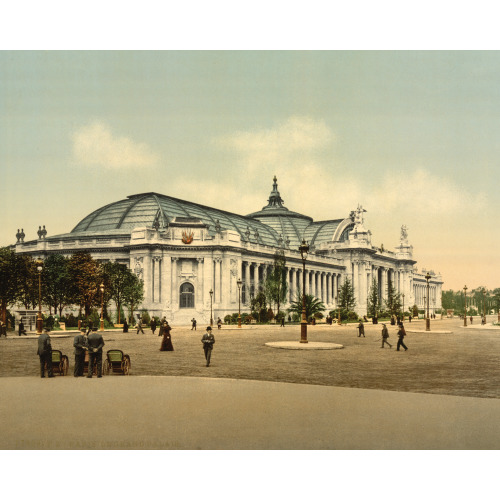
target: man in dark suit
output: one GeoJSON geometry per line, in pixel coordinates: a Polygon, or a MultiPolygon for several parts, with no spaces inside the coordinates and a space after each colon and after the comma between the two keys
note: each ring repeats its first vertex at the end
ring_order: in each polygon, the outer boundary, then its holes
{"type": "Polygon", "coordinates": [[[213,344],[215,343],[215,339],[210,326],[209,325],[206,329],[206,333],[203,335],[202,340],[206,361],[206,366],[208,367],[210,363],[212,348],[213,350],[213,344]]]}
{"type": "Polygon", "coordinates": [[[75,377],[83,376],[85,356],[85,352],[88,350],[87,343],[87,338],[85,334],[86,329],[82,327],[79,334],[74,338],[74,342],[73,344],[75,349],[74,353],[75,357],[74,378],[75,377]]]}
{"type": "Polygon", "coordinates": [[[94,327],[91,334],[88,336],[87,340],[89,355],[89,360],[88,373],[87,378],[92,378],[94,363],[97,363],[97,376],[99,379],[102,375],[102,351],[104,344],[103,337],[97,331],[97,327],[94,327]]]}
{"type": "Polygon", "coordinates": [[[37,354],[39,355],[40,359],[41,378],[45,378],[45,365],[47,368],[47,373],[49,378],[54,377],[52,369],[52,350],[50,337],[48,334],[48,330],[44,329],[42,334],[38,337],[38,349],[37,354]]]}

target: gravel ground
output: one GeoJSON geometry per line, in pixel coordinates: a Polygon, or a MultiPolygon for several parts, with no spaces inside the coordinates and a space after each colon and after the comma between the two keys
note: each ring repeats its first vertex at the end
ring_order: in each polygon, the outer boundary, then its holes
{"type": "MultiPolygon", "coordinates": [[[[259,380],[333,386],[491,398],[500,398],[500,329],[481,329],[480,325],[464,328],[458,318],[432,321],[431,330],[452,330],[452,334],[425,332],[424,321],[413,321],[407,328],[423,330],[418,333],[409,333],[405,342],[410,350],[397,352],[395,346],[397,342],[396,327],[389,326],[391,348],[380,349],[381,325],[365,325],[366,338],[358,338],[355,325],[332,326],[324,325],[308,326],[308,340],[318,342],[333,342],[345,345],[344,349],[307,351],[276,349],[265,346],[266,342],[300,340],[300,326],[260,326],[237,328],[224,327],[219,331],[215,330],[216,341],[210,368],[205,367],[201,338],[204,331],[202,326],[195,333],[188,327],[172,327],[173,352],[159,352],[161,338],[147,330],[145,334],[114,332],[104,332],[105,349],[120,348],[131,357],[131,376],[151,375],[209,377],[259,380]]],[[[8,338],[0,338],[0,377],[39,376],[36,338],[12,338],[11,333],[8,338]]],[[[72,345],[75,332],[66,332],[70,337],[52,339],[53,349],[59,349],[70,358],[70,376],[74,365],[73,349],[72,345]]]]}

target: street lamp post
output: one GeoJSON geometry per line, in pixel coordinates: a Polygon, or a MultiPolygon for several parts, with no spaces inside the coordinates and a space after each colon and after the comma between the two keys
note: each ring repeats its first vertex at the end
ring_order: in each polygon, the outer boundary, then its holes
{"type": "Polygon", "coordinates": [[[102,282],[100,286],[101,296],[101,307],[100,326],[100,331],[104,331],[104,326],[103,309],[103,305],[104,289],[104,285],[102,282]]]}
{"type": "Polygon", "coordinates": [[[430,331],[430,326],[429,307],[429,295],[430,297],[429,288],[429,281],[431,277],[431,276],[428,271],[425,277],[425,278],[427,281],[427,298],[426,296],[427,302],[427,307],[426,326],[426,331],[430,331]]]}
{"type": "Polygon", "coordinates": [[[305,263],[309,249],[309,244],[308,246],[304,239],[299,247],[303,264],[303,278],[302,301],[302,309],[301,332],[301,336],[300,343],[307,343],[307,328],[306,307],[305,286],[306,282],[305,271],[305,263]]]}
{"type": "Polygon", "coordinates": [[[39,309],[36,323],[37,325],[37,333],[41,334],[43,329],[43,322],[41,306],[41,274],[43,267],[43,262],[40,258],[36,262],[39,280],[39,309]]]}
{"type": "Polygon", "coordinates": [[[468,326],[467,325],[467,296],[466,294],[467,290],[467,286],[465,285],[463,289],[464,291],[464,327],[468,326]]]}
{"type": "Polygon", "coordinates": [[[239,294],[239,304],[238,323],[238,328],[241,328],[241,290],[242,282],[240,278],[237,281],[238,290],[239,294]]]}
{"type": "Polygon", "coordinates": [[[210,326],[213,326],[213,320],[212,309],[212,305],[213,293],[214,293],[212,289],[211,288],[209,292],[210,296],[210,326]]]}

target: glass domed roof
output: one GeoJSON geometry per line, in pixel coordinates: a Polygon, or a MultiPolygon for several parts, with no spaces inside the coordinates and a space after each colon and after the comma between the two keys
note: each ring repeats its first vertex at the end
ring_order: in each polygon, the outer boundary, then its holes
{"type": "Polygon", "coordinates": [[[276,176],[274,177],[272,190],[267,205],[257,212],[244,216],[152,192],[132,195],[125,199],[107,205],[91,213],[77,224],[70,234],[80,233],[96,235],[129,234],[135,227],[154,227],[165,228],[177,218],[187,218],[201,220],[208,228],[210,234],[215,235],[216,229],[237,231],[243,241],[256,242],[271,246],[299,247],[303,238],[311,244],[317,244],[333,240],[333,236],[342,219],[314,222],[312,218],[289,210],[284,205],[278,189],[276,176]]]}

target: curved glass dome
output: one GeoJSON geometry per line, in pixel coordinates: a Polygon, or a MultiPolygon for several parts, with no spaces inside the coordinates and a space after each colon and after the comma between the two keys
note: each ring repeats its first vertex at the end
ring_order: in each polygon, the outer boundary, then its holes
{"type": "Polygon", "coordinates": [[[125,199],[105,206],[91,213],[77,224],[71,233],[81,233],[106,234],[119,232],[124,233],[130,233],[135,227],[152,227],[156,221],[160,228],[166,228],[175,217],[186,217],[198,219],[208,226],[209,234],[214,235],[216,231],[216,225],[220,224],[221,230],[232,230],[238,232],[244,241],[257,242],[267,245],[278,246],[279,235],[274,229],[256,220],[243,216],[163,195],[155,193],[145,193],[129,196],[125,199]]]}
{"type": "Polygon", "coordinates": [[[201,220],[208,228],[209,233],[214,236],[219,225],[221,230],[230,230],[238,232],[242,240],[272,246],[297,248],[303,239],[314,245],[333,240],[335,232],[344,219],[314,222],[312,218],[289,210],[284,205],[278,189],[276,176],[267,205],[257,212],[244,216],[152,192],[133,195],[119,201],[107,205],[93,212],[79,222],[71,232],[97,235],[130,234],[135,227],[151,227],[166,228],[176,218],[201,220]]]}

